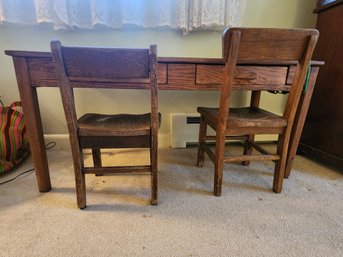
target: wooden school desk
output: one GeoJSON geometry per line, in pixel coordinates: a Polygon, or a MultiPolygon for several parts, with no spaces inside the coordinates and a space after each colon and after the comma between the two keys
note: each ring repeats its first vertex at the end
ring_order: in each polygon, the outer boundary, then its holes
{"type": "MultiPolygon", "coordinates": [[[[38,186],[40,192],[47,192],[51,190],[51,184],[48,164],[43,135],[43,131],[36,89],[40,87],[58,87],[51,56],[49,52],[14,51],[6,49],[5,53],[13,58],[18,87],[23,108],[31,150],[38,186]]],[[[222,59],[204,58],[172,58],[160,57],[158,71],[159,90],[220,90],[224,65],[222,59]]],[[[235,89],[240,90],[244,89],[288,91],[294,74],[294,66],[289,62],[287,63],[240,63],[237,71],[235,75],[235,89]]],[[[310,72],[308,87],[305,93],[301,97],[291,137],[287,160],[286,175],[290,172],[299,142],[305,119],[308,109],[319,68],[324,63],[313,61],[310,72]]],[[[90,84],[86,82],[73,82],[71,86],[78,87],[93,87],[106,88],[106,85],[94,83],[90,84]]],[[[122,87],[125,88],[135,88],[129,84],[122,87]]],[[[144,89],[143,86],[137,89],[144,89]]]]}

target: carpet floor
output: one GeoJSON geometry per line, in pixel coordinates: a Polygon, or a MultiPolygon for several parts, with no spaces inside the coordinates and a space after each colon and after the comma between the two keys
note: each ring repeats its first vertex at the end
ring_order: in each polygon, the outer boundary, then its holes
{"type": "MultiPolygon", "coordinates": [[[[48,152],[52,190],[47,193],[39,193],[34,172],[28,173],[11,182],[0,186],[0,239],[1,245],[0,256],[175,256],[320,256],[343,257],[343,173],[337,169],[328,167],[300,156],[296,158],[290,178],[284,181],[283,193],[279,194],[272,193],[273,166],[271,162],[256,162],[247,167],[236,164],[225,164],[222,197],[213,197],[213,163],[206,157],[204,168],[195,167],[196,148],[159,150],[159,206],[150,206],[150,177],[146,175],[128,175],[102,176],[86,175],[87,187],[87,208],[81,210],[77,209],[72,160],[69,151],[56,146],[48,152]]],[[[104,163],[112,161],[123,162],[128,161],[133,164],[145,164],[148,157],[148,151],[130,149],[121,151],[107,151],[103,153],[104,163]]],[[[29,158],[16,170],[6,175],[0,176],[1,183],[32,167],[32,162],[29,158]]],[[[91,162],[91,157],[88,153],[87,162],[91,162]]]]}

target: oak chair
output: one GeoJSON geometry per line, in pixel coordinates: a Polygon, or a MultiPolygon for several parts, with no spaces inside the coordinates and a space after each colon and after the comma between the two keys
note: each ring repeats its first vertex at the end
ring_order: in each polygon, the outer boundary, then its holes
{"type": "Polygon", "coordinates": [[[269,29],[247,28],[230,28],[223,32],[223,59],[225,63],[223,84],[220,97],[219,108],[198,107],[197,110],[200,114],[200,122],[197,166],[202,168],[204,160],[204,153],[208,154],[215,166],[214,177],[214,194],[220,197],[222,188],[223,168],[223,162],[240,162],[244,165],[249,165],[250,161],[265,161],[269,160],[275,162],[273,186],[273,192],[281,193],[285,169],[286,157],[294,118],[314,48],[316,44],[319,34],[317,30],[309,29],[269,29]],[[270,65],[279,66],[293,64],[297,67],[290,87],[286,104],[282,115],[278,115],[259,107],[261,90],[276,91],[287,86],[286,81],[284,85],[270,85],[266,88],[261,88],[257,85],[252,89],[250,106],[241,108],[230,108],[230,99],[234,81],[235,72],[238,65],[248,65],[251,64],[270,65]],[[270,153],[253,141],[256,134],[278,134],[277,149],[275,153],[270,153]],[[244,150],[242,155],[224,155],[225,143],[228,136],[241,137],[244,143],[244,150]],[[207,143],[208,136],[206,134],[208,125],[215,130],[215,152],[211,149],[207,143]],[[251,154],[254,148],[260,154],[251,154]]]}
{"type": "Polygon", "coordinates": [[[68,127],[75,174],[77,202],[79,208],[86,208],[86,195],[85,174],[91,174],[102,175],[108,173],[151,173],[151,204],[155,206],[158,202],[157,163],[158,131],[162,116],[158,113],[157,84],[157,45],[151,45],[149,49],[96,48],[90,47],[65,47],[58,41],[51,41],[51,47],[52,57],[59,85],[63,106],[68,127]],[[136,88],[151,89],[151,112],[143,114],[118,114],[110,115],[106,114],[88,113],[79,118],[76,116],[73,86],[99,88],[136,88]],[[150,164],[139,166],[102,166],[100,148],[150,148],[150,164]],[[83,149],[92,149],[94,167],[84,167],[83,149]]]}

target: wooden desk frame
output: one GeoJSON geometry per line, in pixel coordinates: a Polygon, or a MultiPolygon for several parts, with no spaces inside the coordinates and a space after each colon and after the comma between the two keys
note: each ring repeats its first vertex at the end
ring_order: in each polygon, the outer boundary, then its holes
{"type": "MultiPolygon", "coordinates": [[[[14,51],[6,50],[5,53],[13,58],[18,87],[23,108],[31,150],[38,186],[40,192],[47,192],[51,190],[51,184],[48,164],[43,135],[43,130],[36,87],[57,87],[57,82],[51,56],[49,52],[14,51]]],[[[220,90],[224,65],[222,59],[202,58],[167,58],[159,57],[159,64],[158,72],[159,80],[159,90],[220,90]]],[[[240,63],[235,78],[235,89],[240,90],[244,89],[257,90],[287,91],[292,80],[294,72],[294,63],[240,63]]],[[[310,78],[307,91],[301,97],[292,132],[288,153],[286,171],[287,178],[292,168],[294,158],[296,153],[312,94],[321,62],[312,62],[310,74],[310,78]]],[[[90,84],[80,81],[73,82],[73,87],[86,87],[105,88],[111,86],[105,83],[94,83],[90,84]]],[[[146,89],[146,85],[139,86],[127,84],[123,84],[123,88],[127,88],[146,89]]]]}

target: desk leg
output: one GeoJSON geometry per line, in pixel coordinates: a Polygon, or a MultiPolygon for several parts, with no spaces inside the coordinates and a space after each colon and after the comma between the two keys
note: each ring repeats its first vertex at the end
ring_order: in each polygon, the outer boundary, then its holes
{"type": "Polygon", "coordinates": [[[51,185],[48,165],[44,139],[41,119],[37,95],[36,88],[31,86],[26,58],[22,57],[14,57],[13,59],[16,72],[18,87],[22,104],[27,130],[30,146],[33,161],[39,190],[41,192],[47,192],[51,190],[51,185]]]}
{"type": "Polygon", "coordinates": [[[294,124],[292,129],[290,142],[288,151],[287,158],[285,173],[285,178],[289,177],[293,164],[294,159],[296,155],[297,150],[300,140],[305,121],[310,103],[315,84],[319,69],[319,67],[311,67],[310,79],[308,85],[307,92],[301,96],[297,110],[296,116],[295,117],[294,124]]]}

